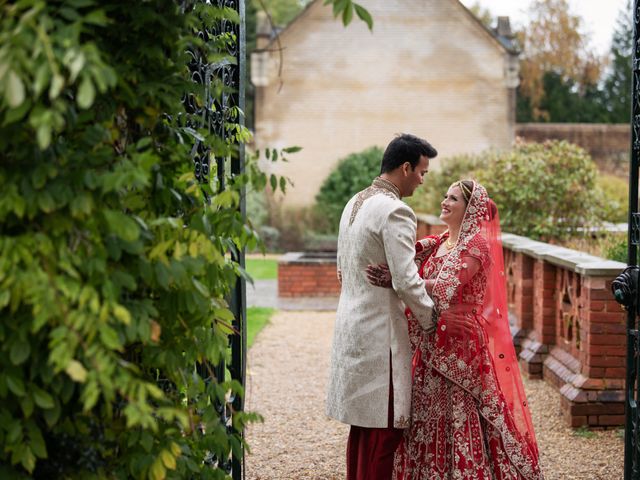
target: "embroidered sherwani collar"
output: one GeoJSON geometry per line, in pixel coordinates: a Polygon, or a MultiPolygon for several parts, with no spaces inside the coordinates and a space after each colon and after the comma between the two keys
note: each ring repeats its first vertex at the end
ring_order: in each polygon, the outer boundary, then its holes
{"type": "Polygon", "coordinates": [[[383,178],[379,176],[374,179],[372,183],[373,187],[381,188],[389,191],[395,195],[399,199],[401,199],[401,194],[399,188],[394,184],[390,181],[383,178]]]}
{"type": "Polygon", "coordinates": [[[365,200],[377,194],[383,194],[394,199],[401,199],[399,188],[391,182],[380,177],[376,177],[373,181],[371,186],[362,191],[358,194],[350,215],[349,225],[352,225],[357,215],[365,200]]]}

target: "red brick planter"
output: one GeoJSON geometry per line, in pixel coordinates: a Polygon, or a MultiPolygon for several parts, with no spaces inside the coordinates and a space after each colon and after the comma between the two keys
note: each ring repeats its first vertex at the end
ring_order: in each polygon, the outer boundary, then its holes
{"type": "Polygon", "coordinates": [[[338,297],[340,292],[340,285],[337,279],[336,252],[290,252],[281,257],[278,264],[278,295],[285,298],[308,297],[338,297]]]}

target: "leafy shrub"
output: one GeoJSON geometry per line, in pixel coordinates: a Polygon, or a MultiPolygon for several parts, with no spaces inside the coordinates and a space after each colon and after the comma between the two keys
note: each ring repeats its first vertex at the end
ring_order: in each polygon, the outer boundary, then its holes
{"type": "MultiPolygon", "coordinates": [[[[236,148],[204,129],[186,128],[190,117],[179,100],[183,94],[203,106],[203,89],[189,80],[187,49],[195,48],[205,57],[221,60],[229,36],[223,35],[206,44],[197,38],[195,29],[204,23],[210,33],[219,18],[237,22],[234,12],[188,1],[195,9],[183,13],[175,0],[136,2],[110,0],[36,1],[0,3],[0,305],[0,478],[226,478],[221,461],[241,454],[239,432],[254,416],[234,410],[232,430],[220,421],[218,410],[229,394],[242,395],[242,387],[214,369],[228,354],[228,337],[233,316],[225,301],[240,272],[227,253],[256,243],[255,235],[237,210],[242,190],[250,182],[262,189],[267,180],[248,164],[246,173],[226,178],[228,189],[220,193],[214,171],[209,184],[197,183],[189,153],[197,135],[218,159],[238,154],[236,148]]],[[[248,131],[231,124],[237,141],[247,141],[248,131]]],[[[214,79],[211,90],[222,91],[214,79]]]]}
{"type": "Polygon", "coordinates": [[[261,234],[268,234],[273,241],[269,246],[271,251],[281,252],[286,251],[298,251],[305,250],[309,244],[308,239],[318,232],[324,232],[329,229],[327,220],[316,208],[310,207],[301,207],[297,208],[285,207],[276,201],[272,201],[272,203],[269,207],[269,212],[270,216],[268,222],[270,228],[265,230],[264,227],[260,229],[261,234]]]}
{"type": "Polygon", "coordinates": [[[616,223],[626,222],[628,214],[628,193],[629,187],[628,180],[611,174],[599,174],[597,178],[597,184],[603,194],[602,217],[605,221],[616,223]]]}
{"type": "Polygon", "coordinates": [[[265,224],[268,218],[269,213],[268,212],[266,195],[264,191],[258,191],[254,189],[251,189],[246,192],[246,209],[247,219],[255,229],[265,224]]]}
{"type": "Polygon", "coordinates": [[[407,201],[414,209],[438,215],[440,209],[440,201],[450,184],[459,179],[474,178],[483,184],[499,208],[503,231],[545,240],[558,240],[581,235],[584,228],[598,225],[605,216],[602,206],[605,202],[603,194],[596,184],[597,171],[594,163],[584,150],[567,142],[552,141],[541,144],[533,143],[518,143],[509,151],[490,151],[475,155],[464,155],[441,160],[441,169],[429,174],[422,189],[407,201]]]}
{"type": "Polygon", "coordinates": [[[626,233],[622,235],[614,236],[605,244],[604,257],[613,260],[621,262],[626,264],[628,255],[628,246],[627,237],[626,233]]]}
{"type": "Polygon", "coordinates": [[[626,263],[627,259],[627,232],[602,232],[594,232],[590,235],[585,235],[564,240],[560,243],[566,247],[593,255],[626,263]]]}
{"type": "Polygon", "coordinates": [[[486,167],[476,171],[477,178],[484,185],[499,208],[503,231],[520,234],[531,238],[559,240],[580,234],[583,229],[597,225],[601,220],[602,195],[596,185],[597,168],[589,155],[581,147],[562,141],[549,141],[542,144],[534,143],[518,143],[511,151],[492,154],[486,167]]]}
{"type": "Polygon", "coordinates": [[[280,251],[281,245],[280,236],[281,238],[280,232],[277,228],[267,225],[260,225],[257,230],[261,241],[262,253],[267,251],[271,252],[275,252],[280,251]]]}
{"type": "Polygon", "coordinates": [[[344,207],[354,194],[369,186],[374,178],[380,173],[380,166],[383,154],[383,150],[378,147],[372,147],[360,152],[351,154],[339,161],[337,165],[323,183],[316,197],[316,208],[318,215],[327,218],[327,232],[337,232],[341,215],[344,207]]]}
{"type": "Polygon", "coordinates": [[[304,243],[304,251],[337,251],[338,235],[334,233],[318,233],[311,231],[306,234],[303,239],[304,243]]]}
{"type": "MultiPolygon", "coordinates": [[[[438,170],[430,171],[422,187],[405,201],[417,211],[439,215],[441,200],[451,183],[460,179],[475,178],[483,184],[499,207],[503,230],[537,239],[557,241],[581,235],[585,228],[596,226],[603,221],[624,221],[618,210],[627,211],[619,205],[626,197],[627,183],[612,176],[598,176],[595,164],[586,152],[576,145],[559,141],[550,141],[543,143],[518,143],[509,151],[489,151],[474,155],[463,155],[442,159],[438,170]]],[[[326,215],[333,230],[336,231],[343,207],[353,194],[366,187],[377,173],[382,152],[378,149],[370,149],[360,154],[352,154],[342,161],[327,179],[317,197],[317,209],[326,215]]]]}

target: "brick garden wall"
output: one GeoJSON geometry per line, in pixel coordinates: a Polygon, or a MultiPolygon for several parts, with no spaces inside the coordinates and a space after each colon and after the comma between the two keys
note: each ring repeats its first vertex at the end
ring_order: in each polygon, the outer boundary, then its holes
{"type": "Polygon", "coordinates": [[[522,123],[516,125],[516,136],[526,141],[535,142],[541,142],[552,139],[565,140],[578,145],[587,150],[602,171],[623,175],[628,174],[628,163],[630,143],[630,124],[589,124],[569,123],[565,124],[555,123],[522,123]]]}
{"type": "Polygon", "coordinates": [[[606,427],[624,424],[624,388],[626,357],[626,314],[613,298],[610,290],[611,282],[626,265],[568,249],[530,240],[523,237],[505,234],[503,238],[508,287],[511,293],[509,302],[515,329],[524,335],[519,356],[523,372],[530,377],[543,379],[558,388],[562,396],[562,410],[566,423],[572,426],[606,427]],[[528,285],[530,281],[532,289],[518,288],[517,284],[528,285]],[[529,268],[521,266],[531,262],[533,267],[531,277],[529,268]],[[529,311],[533,314],[530,324],[529,311]]]}

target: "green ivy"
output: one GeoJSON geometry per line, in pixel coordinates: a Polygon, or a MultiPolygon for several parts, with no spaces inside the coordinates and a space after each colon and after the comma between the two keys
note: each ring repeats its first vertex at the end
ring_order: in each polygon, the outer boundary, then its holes
{"type": "MultiPolygon", "coordinates": [[[[225,301],[241,270],[228,253],[258,244],[256,235],[237,209],[245,188],[263,189],[268,180],[251,161],[243,174],[225,178],[228,188],[220,194],[215,170],[208,185],[196,182],[189,154],[195,138],[202,139],[216,157],[238,156],[237,142],[246,142],[250,134],[238,125],[227,125],[234,135],[228,143],[204,130],[187,129],[181,97],[188,94],[201,105],[205,94],[189,77],[187,48],[197,49],[211,60],[223,60],[226,44],[235,38],[221,36],[205,44],[196,35],[197,28],[222,18],[237,23],[236,12],[202,5],[184,13],[174,0],[135,2],[120,0],[25,0],[0,4],[0,279],[0,478],[227,478],[215,459],[241,455],[242,438],[236,433],[258,416],[233,411],[233,432],[220,422],[216,407],[232,392],[243,396],[241,384],[216,377],[214,367],[227,357],[233,315],[225,301]]],[[[212,90],[218,94],[223,89],[214,82],[212,90]]]]}

